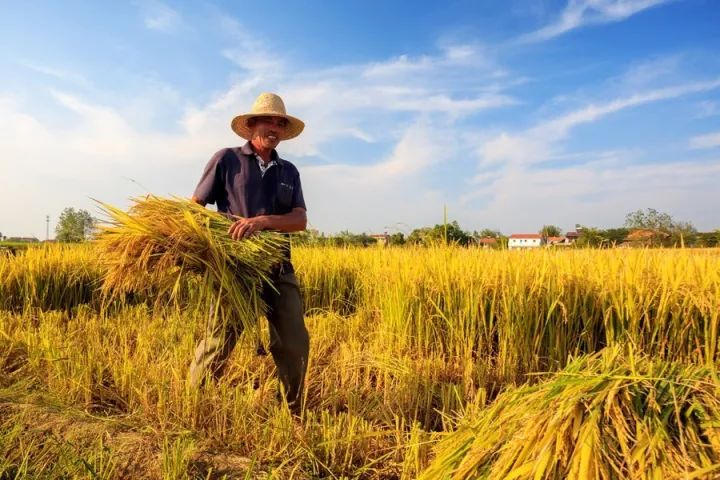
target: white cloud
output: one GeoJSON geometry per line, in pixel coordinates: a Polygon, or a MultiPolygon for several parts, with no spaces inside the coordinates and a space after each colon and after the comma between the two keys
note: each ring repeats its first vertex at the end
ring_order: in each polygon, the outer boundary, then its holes
{"type": "Polygon", "coordinates": [[[147,29],[165,32],[170,32],[176,29],[181,23],[181,17],[179,13],[167,5],[158,1],[148,1],[142,5],[143,13],[143,22],[147,29]]]}
{"type": "MultiPolygon", "coordinates": [[[[617,225],[628,211],[649,206],[687,215],[696,215],[698,201],[716,205],[720,198],[714,185],[720,183],[720,165],[689,159],[683,162],[656,161],[643,164],[637,163],[637,152],[618,151],[581,153],[585,161],[574,161],[571,166],[557,161],[572,154],[565,153],[563,143],[574,127],[594,122],[619,111],[647,104],[720,88],[720,79],[687,83],[631,95],[584,107],[539,123],[524,131],[513,133],[501,132],[481,142],[477,149],[480,160],[477,172],[469,181],[470,191],[460,196],[457,207],[466,211],[476,206],[475,224],[492,225],[508,225],[519,231],[541,222],[573,226],[576,222],[587,223],[589,217],[599,225],[617,225]],[[512,219],[507,218],[507,212],[512,212],[512,219]]],[[[720,144],[720,132],[691,139],[691,144],[697,148],[708,148],[720,144]]]]}
{"type": "Polygon", "coordinates": [[[567,136],[571,129],[579,125],[593,122],[613,113],[626,109],[654,102],[676,98],[695,93],[710,91],[720,87],[720,79],[688,83],[653,90],[620,98],[597,105],[593,104],[543,122],[519,134],[511,134],[504,132],[489,140],[480,147],[481,164],[496,164],[502,162],[510,162],[520,164],[529,164],[541,162],[547,159],[553,150],[556,143],[567,136]]]}
{"type": "Polygon", "coordinates": [[[697,118],[705,118],[713,116],[720,115],[720,103],[713,101],[706,100],[698,103],[697,106],[698,111],[697,118]]]}
{"type": "MultiPolygon", "coordinates": [[[[621,225],[625,214],[636,209],[650,207],[665,211],[682,220],[694,220],[705,205],[717,205],[720,199],[716,186],[720,181],[720,161],[706,162],[689,160],[666,163],[623,164],[616,159],[600,160],[586,164],[555,168],[534,169],[511,167],[491,184],[489,191],[479,193],[485,201],[473,204],[472,214],[465,214],[461,220],[473,225],[502,226],[507,232],[537,231],[543,224],[556,224],[567,230],[579,223],[602,227],[621,225]]],[[[717,228],[712,225],[704,225],[705,228],[717,228]]]]}
{"type": "Polygon", "coordinates": [[[570,0],[556,21],[537,30],[521,37],[520,42],[533,42],[547,40],[561,35],[575,29],[588,25],[618,22],[642,11],[668,2],[670,0],[570,0]]]}
{"type": "Polygon", "coordinates": [[[301,171],[310,220],[316,219],[315,227],[327,231],[335,231],[348,228],[356,231],[379,232],[386,226],[404,222],[417,225],[427,221],[442,202],[442,193],[427,185],[428,173],[439,167],[439,162],[446,162],[458,149],[452,145],[450,133],[440,125],[422,122],[407,126],[395,147],[389,156],[377,162],[360,165],[337,164],[304,167],[301,171]]]}
{"type": "Polygon", "coordinates": [[[690,148],[695,149],[708,149],[713,148],[720,147],[720,131],[715,132],[694,137],[689,140],[690,148]]]}
{"type": "Polygon", "coordinates": [[[92,84],[83,76],[75,72],[70,71],[52,66],[43,64],[26,59],[18,61],[20,64],[25,67],[38,73],[58,79],[70,82],[87,89],[92,84]]]}
{"type": "MultiPolygon", "coordinates": [[[[161,85],[151,85],[140,103],[136,98],[116,108],[60,86],[50,91],[54,106],[67,114],[68,122],[53,128],[42,112],[32,111],[15,96],[0,96],[0,144],[2,173],[11,185],[0,192],[2,203],[10,204],[30,191],[43,191],[48,199],[27,205],[22,219],[11,208],[0,212],[0,225],[17,225],[18,233],[34,233],[39,217],[44,230],[44,215],[67,206],[93,208],[88,196],[122,205],[126,198],[139,193],[138,184],[157,194],[190,195],[207,158],[217,149],[242,143],[229,129],[230,118],[248,108],[260,91],[276,91],[285,98],[289,112],[307,121],[303,136],[281,145],[280,152],[300,166],[311,223],[322,230],[377,231],[400,222],[417,227],[442,220],[442,204],[449,204],[451,215],[467,227],[527,228],[537,222],[566,224],[589,217],[610,223],[609,207],[625,212],[648,205],[660,207],[677,197],[679,206],[688,205],[680,194],[689,190],[704,201],[713,200],[707,182],[720,180],[714,167],[698,162],[684,162],[689,168],[677,174],[678,164],[634,166],[632,153],[611,151],[566,153],[563,142],[577,125],[591,123],[624,109],[719,88],[720,80],[679,84],[665,88],[639,89],[640,93],[584,106],[521,131],[474,130],[467,117],[521,102],[510,90],[520,82],[480,46],[456,44],[439,48],[434,54],[395,57],[381,61],[311,69],[300,67],[265,43],[259,44],[248,29],[229,17],[218,22],[233,46],[219,52],[243,71],[232,84],[201,104],[161,85]],[[166,103],[178,104],[175,128],[152,129],[141,117],[152,115],[166,103]],[[368,149],[360,156],[351,147],[342,149],[342,158],[331,157],[348,138],[368,149]],[[459,170],[463,179],[449,186],[435,179],[459,170]],[[574,155],[583,155],[582,162],[562,161],[574,155]],[[467,164],[478,158],[479,169],[467,164]],[[161,100],[152,97],[151,92],[160,92],[161,100]],[[11,164],[9,159],[31,160],[11,164]]],[[[635,76],[643,81],[659,70],[649,68],[635,76]]]]}

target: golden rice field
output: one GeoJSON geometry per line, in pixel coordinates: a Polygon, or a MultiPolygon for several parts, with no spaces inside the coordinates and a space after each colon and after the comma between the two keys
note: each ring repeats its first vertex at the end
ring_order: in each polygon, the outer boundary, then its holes
{"type": "Polygon", "coordinates": [[[311,349],[304,413],[296,418],[274,399],[277,386],[271,357],[255,355],[256,341],[251,333],[243,337],[222,380],[199,392],[189,389],[186,376],[195,343],[202,333],[206,309],[196,279],[187,281],[173,301],[161,302],[151,286],[107,301],[99,293],[103,272],[94,245],[43,247],[0,257],[0,479],[31,478],[199,478],[536,479],[585,478],[720,479],[720,347],[720,250],[580,250],[492,251],[449,247],[384,249],[294,248],[294,260],[304,292],[311,349]]]}

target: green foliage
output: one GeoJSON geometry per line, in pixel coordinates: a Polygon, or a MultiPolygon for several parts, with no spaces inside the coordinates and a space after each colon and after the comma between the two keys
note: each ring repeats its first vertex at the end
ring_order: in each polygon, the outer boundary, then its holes
{"type": "Polygon", "coordinates": [[[617,246],[624,242],[630,230],[626,228],[612,228],[603,230],[593,227],[582,227],[580,230],[580,236],[575,244],[580,247],[603,248],[607,248],[617,246]]]}
{"type": "Polygon", "coordinates": [[[293,233],[291,237],[293,245],[300,246],[317,246],[325,244],[325,237],[318,230],[314,229],[309,229],[299,232],[293,233]]]}
{"type": "Polygon", "coordinates": [[[712,232],[705,232],[697,233],[696,240],[696,246],[701,247],[716,247],[720,246],[720,229],[712,232]]]}
{"type": "Polygon", "coordinates": [[[610,228],[602,231],[601,230],[603,237],[610,246],[614,246],[619,245],[625,241],[627,236],[630,232],[630,230],[626,228],[610,228]]]}
{"type": "Polygon", "coordinates": [[[361,247],[365,247],[377,244],[377,240],[370,236],[364,233],[356,234],[346,230],[345,230],[334,236],[328,238],[327,244],[331,246],[352,247],[350,246],[361,247]]]}
{"type": "Polygon", "coordinates": [[[78,243],[87,240],[92,236],[96,222],[90,214],[90,213],[82,209],[79,210],[69,207],[64,209],[60,216],[55,232],[57,241],[67,243],[78,243]]]}
{"type": "Polygon", "coordinates": [[[544,225],[539,232],[542,237],[546,239],[550,237],[557,237],[562,234],[562,230],[558,226],[552,225],[544,225]]]}
{"type": "Polygon", "coordinates": [[[500,231],[494,230],[487,228],[485,228],[478,232],[477,231],[473,232],[473,236],[476,238],[500,238],[502,235],[500,231]]]}
{"type": "Polygon", "coordinates": [[[641,209],[627,214],[624,226],[631,229],[643,229],[656,230],[668,233],[672,230],[674,223],[672,217],[666,213],[657,211],[656,209],[648,208],[645,212],[641,209]]]}
{"type": "Polygon", "coordinates": [[[396,246],[400,246],[405,244],[406,242],[405,238],[403,233],[399,232],[396,233],[392,234],[391,234],[388,241],[389,245],[396,246]]]}
{"type": "Polygon", "coordinates": [[[444,244],[454,244],[463,246],[467,246],[471,242],[472,238],[470,234],[462,230],[457,221],[453,221],[446,224],[437,224],[433,227],[425,227],[413,230],[407,239],[408,243],[426,246],[444,244]]]}
{"type": "Polygon", "coordinates": [[[650,244],[656,246],[691,246],[696,242],[697,236],[697,231],[692,223],[683,221],[676,221],[668,214],[648,207],[645,212],[638,210],[627,214],[625,222],[625,227],[632,229],[652,230],[658,233],[649,239],[650,244]]]}

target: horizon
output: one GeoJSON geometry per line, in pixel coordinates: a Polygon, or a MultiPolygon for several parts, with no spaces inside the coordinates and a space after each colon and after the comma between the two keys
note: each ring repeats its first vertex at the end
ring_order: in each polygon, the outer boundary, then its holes
{"type": "Polygon", "coordinates": [[[398,4],[363,2],[325,5],[321,2],[289,2],[271,13],[228,2],[195,4],[143,1],[106,5],[75,1],[64,4],[4,2],[0,38],[7,47],[0,54],[0,170],[2,174],[0,230],[4,236],[45,238],[46,215],[50,215],[50,239],[61,211],[69,206],[99,216],[93,198],[124,208],[131,198],[146,194],[190,196],[208,159],[219,149],[245,143],[228,128],[233,116],[248,111],[258,93],[271,90],[282,95],[289,113],[306,121],[302,136],[279,145],[279,154],[299,167],[308,209],[308,227],[330,234],[343,231],[390,234],[443,223],[443,209],[467,231],[498,230],[505,234],[537,232],[544,225],[556,225],[567,233],[577,224],[605,229],[622,227],[627,213],[652,207],[705,232],[720,228],[720,36],[720,8],[711,0],[578,0],[518,1],[484,3],[457,1],[444,6],[422,1],[409,11],[398,4]]]}

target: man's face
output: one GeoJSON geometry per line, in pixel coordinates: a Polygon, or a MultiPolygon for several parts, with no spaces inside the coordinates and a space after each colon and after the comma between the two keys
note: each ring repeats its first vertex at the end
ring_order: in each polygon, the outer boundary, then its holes
{"type": "Polygon", "coordinates": [[[272,149],[276,148],[288,125],[288,121],[284,118],[260,116],[249,119],[248,124],[252,132],[252,143],[266,149],[272,149]]]}

